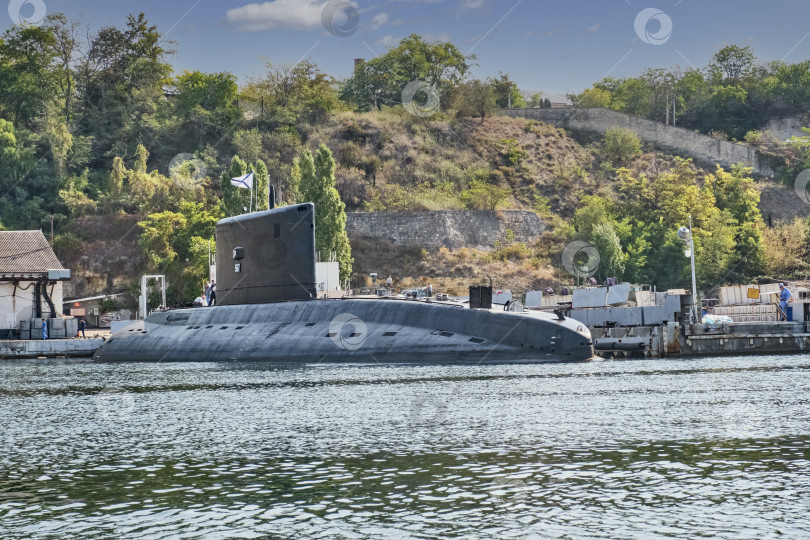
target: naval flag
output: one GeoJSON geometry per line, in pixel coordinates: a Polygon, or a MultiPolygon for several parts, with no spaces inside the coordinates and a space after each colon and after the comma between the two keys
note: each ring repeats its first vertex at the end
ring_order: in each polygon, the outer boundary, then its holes
{"type": "Polygon", "coordinates": [[[253,185],[253,179],[254,173],[252,172],[241,177],[231,178],[231,184],[237,187],[243,188],[252,189],[253,185]]]}

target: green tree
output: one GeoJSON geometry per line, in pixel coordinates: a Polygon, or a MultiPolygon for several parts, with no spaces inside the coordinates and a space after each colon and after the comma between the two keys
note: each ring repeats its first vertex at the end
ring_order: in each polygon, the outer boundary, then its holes
{"type": "Polygon", "coordinates": [[[293,161],[288,184],[289,188],[288,189],[286,200],[294,203],[297,201],[308,202],[303,200],[300,189],[302,178],[301,158],[295,157],[293,161]]]}
{"type": "Polygon", "coordinates": [[[637,156],[641,154],[641,142],[637,135],[630,129],[621,127],[614,127],[607,130],[603,137],[603,154],[606,160],[615,163],[622,164],[627,163],[637,156]]]}
{"type": "Polygon", "coordinates": [[[236,151],[237,155],[241,156],[247,163],[255,163],[262,156],[262,136],[260,131],[255,128],[245,130],[237,130],[233,133],[232,142],[236,151]]]}
{"type": "Polygon", "coordinates": [[[486,82],[476,79],[461,86],[457,96],[456,108],[463,114],[480,117],[483,124],[486,115],[490,114],[496,107],[496,101],[494,88],[491,82],[486,82]]]}
{"type": "Polygon", "coordinates": [[[578,95],[568,95],[569,99],[571,100],[575,107],[590,108],[610,108],[612,97],[610,92],[606,90],[598,88],[590,88],[592,89],[587,89],[578,95]]]}
{"type": "Polygon", "coordinates": [[[335,163],[330,150],[321,143],[314,158],[309,150],[305,150],[299,160],[301,175],[300,189],[301,193],[301,202],[312,202],[315,206],[315,225],[316,247],[323,260],[329,260],[333,255],[339,264],[341,281],[345,281],[350,275],[353,262],[351,255],[351,249],[345,228],[346,222],[345,204],[341,200],[335,185],[335,163]]]}
{"type": "Polygon", "coordinates": [[[608,277],[617,277],[622,278],[624,272],[625,262],[625,256],[623,252],[619,238],[614,229],[609,222],[603,221],[593,228],[591,239],[591,243],[600,254],[600,264],[597,270],[597,279],[603,281],[608,277]]]}
{"type": "Polygon", "coordinates": [[[265,75],[252,79],[242,93],[245,98],[264,104],[265,116],[280,124],[295,124],[298,119],[314,123],[325,119],[326,115],[338,109],[340,105],[334,88],[335,82],[332,78],[321,71],[318,66],[309,60],[303,60],[295,64],[277,65],[267,62],[265,75]]]}
{"type": "Polygon", "coordinates": [[[342,86],[341,97],[345,102],[352,103],[359,110],[368,110],[382,106],[400,103],[402,90],[412,81],[423,80],[438,91],[446,109],[449,98],[467,75],[474,56],[465,56],[454,44],[447,42],[430,42],[415,33],[400,41],[398,45],[389,49],[386,53],[367,62],[358,63],[353,74],[342,86]]]}
{"type": "MultiPolygon", "coordinates": [[[[77,103],[81,103],[76,120],[76,134],[93,138],[92,168],[103,168],[109,159],[116,155],[129,155],[141,141],[151,139],[164,121],[163,108],[164,86],[170,83],[171,66],[165,60],[172,51],[163,48],[165,41],[155,25],[150,24],[144,14],[129,15],[124,29],[108,26],[101,29],[91,37],[77,69],[77,103]]],[[[171,156],[163,156],[167,163],[171,156]]]]}
{"type": "Polygon", "coordinates": [[[44,26],[11,26],[0,40],[0,110],[5,118],[10,118],[19,127],[32,128],[35,120],[40,116],[44,106],[53,101],[56,81],[53,68],[57,54],[55,48],[56,41],[50,30],[44,26]]]}
{"type": "Polygon", "coordinates": [[[613,90],[611,108],[630,114],[645,117],[649,115],[651,111],[652,97],[652,91],[649,85],[641,79],[637,78],[627,78],[613,90]]]}
{"type": "Polygon", "coordinates": [[[262,160],[258,160],[251,167],[251,171],[254,172],[254,208],[258,211],[267,210],[269,206],[269,178],[267,166],[265,164],[262,160]]]}
{"type": "Polygon", "coordinates": [[[237,155],[232,158],[229,168],[222,172],[220,179],[220,186],[222,194],[221,206],[225,217],[230,217],[243,214],[250,206],[251,191],[247,189],[238,187],[231,184],[231,179],[244,176],[248,171],[248,164],[237,155]]]}
{"type": "Polygon", "coordinates": [[[526,107],[526,102],[516,84],[511,80],[507,74],[499,72],[499,76],[491,80],[495,94],[496,104],[499,108],[506,108],[510,106],[513,108],[522,108],[526,107]]]}
{"type": "Polygon", "coordinates": [[[511,189],[492,184],[482,179],[474,179],[470,184],[468,188],[462,191],[461,195],[461,199],[467,208],[477,210],[496,210],[498,206],[510,196],[511,189]]]}
{"type": "Polygon", "coordinates": [[[215,140],[232,131],[236,124],[242,117],[241,109],[236,104],[238,89],[235,76],[229,73],[205,73],[197,71],[190,72],[186,71],[174,79],[174,84],[176,89],[175,104],[175,111],[184,122],[197,145],[202,147],[206,140],[215,140]]]}
{"type": "Polygon", "coordinates": [[[742,138],[747,130],[752,126],[750,117],[751,111],[748,101],[748,95],[746,90],[740,86],[721,86],[716,87],[710,99],[710,103],[715,120],[714,126],[723,130],[736,138],[742,138]]]}
{"type": "Polygon", "coordinates": [[[177,230],[186,227],[186,219],[182,214],[166,211],[148,215],[146,219],[137,224],[142,230],[139,240],[139,244],[143,250],[149,262],[149,269],[155,271],[164,270],[177,260],[178,255],[173,242],[173,238],[177,230]]]}
{"type": "Polygon", "coordinates": [[[612,213],[612,207],[611,202],[601,197],[594,195],[586,195],[580,199],[580,205],[575,211],[572,223],[580,235],[585,238],[589,238],[593,236],[593,232],[596,226],[605,223],[611,223],[614,219],[612,213]]]}
{"type": "Polygon", "coordinates": [[[725,223],[733,228],[733,237],[736,245],[735,270],[733,277],[755,276],[763,270],[765,263],[762,231],[764,225],[759,208],[760,193],[750,175],[752,171],[737,164],[730,173],[718,167],[716,173],[706,176],[704,186],[715,197],[717,209],[728,213],[725,223]]]}
{"type": "Polygon", "coordinates": [[[713,57],[709,65],[709,71],[724,80],[739,81],[752,73],[754,68],[755,60],[753,51],[750,46],[742,47],[735,45],[729,45],[720,49],[713,57]]]}

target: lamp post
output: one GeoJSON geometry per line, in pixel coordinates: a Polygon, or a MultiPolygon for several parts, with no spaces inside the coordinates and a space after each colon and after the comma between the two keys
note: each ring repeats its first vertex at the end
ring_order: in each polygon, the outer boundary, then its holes
{"type": "Polygon", "coordinates": [[[691,257],[691,270],[692,284],[693,302],[691,320],[692,323],[697,323],[699,320],[699,313],[696,281],[695,258],[694,242],[692,232],[692,219],[690,214],[689,219],[689,228],[685,227],[681,227],[678,231],[678,237],[684,242],[687,247],[686,257],[687,256],[691,257]]]}

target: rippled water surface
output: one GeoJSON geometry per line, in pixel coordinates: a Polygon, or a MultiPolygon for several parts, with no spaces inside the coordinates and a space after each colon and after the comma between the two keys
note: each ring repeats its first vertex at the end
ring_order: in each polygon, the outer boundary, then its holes
{"type": "Polygon", "coordinates": [[[0,538],[574,538],[703,537],[726,538],[808,538],[810,530],[810,356],[779,357],[607,362],[557,365],[437,367],[387,366],[319,366],[287,368],[257,364],[94,365],[86,362],[0,363],[0,538]]]}

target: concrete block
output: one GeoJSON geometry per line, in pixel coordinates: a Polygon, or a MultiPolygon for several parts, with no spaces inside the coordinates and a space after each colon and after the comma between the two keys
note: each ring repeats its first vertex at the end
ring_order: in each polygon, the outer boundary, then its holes
{"type": "Polygon", "coordinates": [[[622,283],[608,288],[607,295],[607,304],[612,305],[626,303],[629,299],[630,287],[630,283],[622,283]]]}
{"type": "Polygon", "coordinates": [[[591,322],[591,326],[604,326],[608,318],[607,308],[598,308],[594,309],[587,310],[589,313],[589,318],[591,322]]]}
{"type": "Polygon", "coordinates": [[[512,301],[512,291],[509,289],[502,289],[498,290],[493,290],[492,303],[495,304],[499,304],[503,305],[508,301],[512,301]]]}
{"type": "Polygon", "coordinates": [[[579,289],[573,290],[573,308],[594,308],[606,306],[607,292],[607,288],[599,287],[599,288],[579,289]]]}
{"type": "Polygon", "coordinates": [[[65,331],[66,337],[72,337],[77,335],[78,329],[78,320],[74,318],[69,319],[65,319],[65,331]]]}
{"type": "Polygon", "coordinates": [[[65,330],[64,328],[60,328],[56,329],[53,329],[49,331],[49,339],[63,339],[66,337],[65,330]]]}
{"type": "Polygon", "coordinates": [[[572,319],[576,320],[587,326],[602,326],[591,322],[591,310],[583,309],[572,309],[569,315],[572,319]]]}
{"type": "Polygon", "coordinates": [[[642,310],[643,322],[644,325],[659,325],[663,323],[664,319],[663,315],[664,311],[662,306],[652,306],[648,307],[639,308],[642,310]]]}
{"type": "Polygon", "coordinates": [[[662,316],[666,321],[673,322],[677,319],[677,314],[681,313],[681,297],[677,295],[671,295],[665,294],[665,295],[661,304],[663,308],[662,316]]]}
{"type": "Polygon", "coordinates": [[[607,308],[607,319],[621,326],[638,326],[643,324],[643,308],[607,308]]]}
{"type": "Polygon", "coordinates": [[[542,303],[543,293],[540,291],[529,291],[526,293],[525,304],[525,308],[531,308],[540,307],[542,303]]]}

